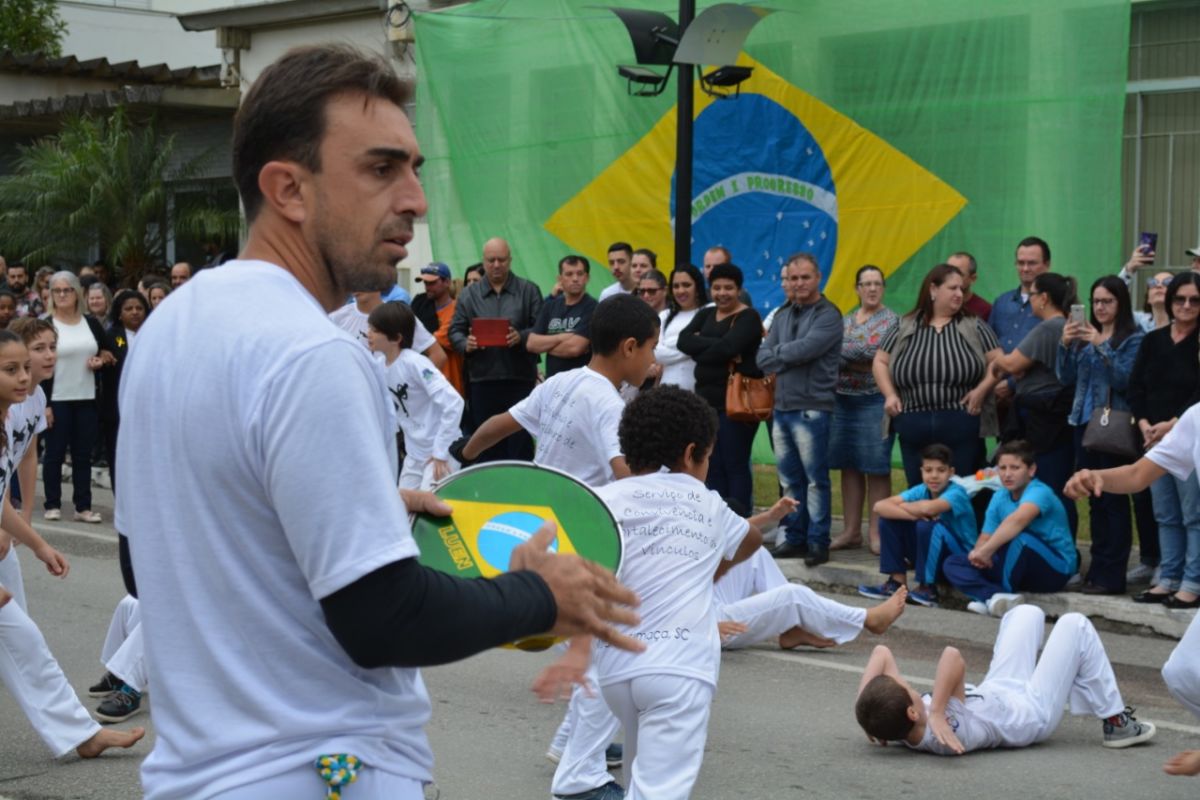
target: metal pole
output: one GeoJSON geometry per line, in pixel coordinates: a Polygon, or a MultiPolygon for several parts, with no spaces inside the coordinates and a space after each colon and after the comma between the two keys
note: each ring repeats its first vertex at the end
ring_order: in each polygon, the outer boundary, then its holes
{"type": "MultiPolygon", "coordinates": [[[[675,264],[691,263],[691,215],[693,152],[693,92],[694,66],[689,64],[677,64],[677,141],[675,199],[675,264]]],[[[678,21],[681,38],[695,16],[695,0],[680,0],[678,21]]]]}

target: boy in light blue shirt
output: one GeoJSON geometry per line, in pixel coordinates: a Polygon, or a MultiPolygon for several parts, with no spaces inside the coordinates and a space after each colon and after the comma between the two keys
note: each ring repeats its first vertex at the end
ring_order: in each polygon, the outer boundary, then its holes
{"type": "Polygon", "coordinates": [[[1077,569],[1077,555],[1063,504],[1048,486],[1035,478],[1036,469],[1033,448],[1022,439],[1004,443],[997,451],[997,469],[1004,490],[996,492],[987,509],[982,532],[970,553],[951,556],[945,563],[944,570],[949,583],[973,599],[967,608],[977,613],[1001,616],[1011,607],[1025,601],[1020,591],[1053,592],[1061,590],[1077,569]]]}
{"type": "Polygon", "coordinates": [[[878,502],[873,510],[880,516],[880,571],[888,577],[883,585],[861,585],[858,592],[866,597],[885,598],[907,586],[907,569],[913,568],[919,586],[908,593],[908,600],[921,606],[935,607],[940,603],[936,585],[944,562],[952,554],[965,554],[973,547],[977,536],[975,517],[970,499],[964,490],[949,480],[954,473],[950,448],[940,444],[931,444],[921,451],[922,482],[900,494],[878,502]]]}

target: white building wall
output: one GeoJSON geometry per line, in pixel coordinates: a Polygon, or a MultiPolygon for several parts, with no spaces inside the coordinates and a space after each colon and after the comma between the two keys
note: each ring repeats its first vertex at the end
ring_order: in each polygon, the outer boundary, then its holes
{"type": "MultiPolygon", "coordinates": [[[[85,2],[59,2],[59,13],[68,26],[62,42],[62,53],[82,59],[105,58],[112,62],[135,60],[144,66],[164,63],[173,69],[220,64],[220,53],[215,49],[215,32],[188,32],[183,30],[176,17],[167,12],[85,2]]],[[[215,8],[229,3],[211,3],[215,8]]]]}

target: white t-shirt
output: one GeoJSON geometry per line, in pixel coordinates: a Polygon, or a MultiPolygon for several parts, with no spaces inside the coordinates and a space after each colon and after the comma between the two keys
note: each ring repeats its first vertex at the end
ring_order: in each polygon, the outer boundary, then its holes
{"type": "Polygon", "coordinates": [[[1192,406],[1181,416],[1167,436],[1145,455],[1148,459],[1180,480],[1187,480],[1197,468],[1200,463],[1200,437],[1197,429],[1200,425],[1200,404],[1192,406]]]}
{"type": "Polygon", "coordinates": [[[54,376],[54,400],[59,401],[92,400],[96,398],[95,373],[88,369],[86,361],[99,353],[99,348],[86,320],[82,318],[71,326],[51,317],[58,335],[58,353],[54,376]]]}
{"type": "Polygon", "coordinates": [[[629,294],[630,290],[625,289],[620,283],[613,283],[601,291],[599,298],[599,302],[617,294],[629,294]]]}
{"type": "Polygon", "coordinates": [[[694,391],[696,362],[688,355],[679,350],[677,344],[680,333],[696,315],[699,309],[693,309],[677,313],[667,325],[670,309],[659,313],[661,327],[659,340],[655,348],[655,360],[663,366],[659,385],[673,384],[689,391],[694,391]]]}
{"type": "Polygon", "coordinates": [[[617,577],[640,597],[640,625],[620,627],[621,631],[648,646],[642,654],[630,654],[597,641],[594,658],[601,687],[642,675],[668,674],[697,679],[716,686],[719,668],[720,648],[712,581],[720,561],[732,558],[748,531],[749,522],[732,511],[718,494],[688,474],[661,472],[622,479],[596,490],[622,527],[624,551],[617,577]]]}
{"type": "MultiPolygon", "coordinates": [[[[996,748],[1018,748],[1028,746],[1041,738],[1046,722],[1039,707],[1029,697],[1029,683],[1011,678],[1000,678],[986,681],[978,686],[965,685],[966,703],[954,697],[948,701],[945,712],[947,721],[966,752],[996,748]]],[[[930,726],[926,725],[922,741],[916,745],[905,744],[911,748],[943,755],[954,755],[953,751],[938,742],[930,726]]],[[[927,693],[922,697],[928,717],[932,696],[927,693]]]]}
{"type": "Polygon", "coordinates": [[[582,367],[557,374],[537,386],[529,396],[509,410],[515,420],[537,440],[534,463],[563,470],[589,486],[602,486],[614,479],[610,460],[622,455],[618,437],[618,428],[625,405],[616,389],[608,379],[588,367],[582,367]]]}
{"type": "Polygon", "coordinates": [[[310,764],[319,753],[354,753],[374,769],[428,781],[433,759],[423,730],[431,708],[418,670],[393,668],[365,669],[355,665],[331,634],[318,601],[384,565],[417,555],[404,506],[396,490],[395,416],[381,370],[368,351],[334,327],[313,297],[285,269],[260,261],[236,261],[202,272],[145,323],[124,367],[118,395],[126,424],[118,441],[116,528],[129,537],[141,608],[157,739],[142,768],[144,795],[150,799],[204,797],[310,764]]]}
{"type": "Polygon", "coordinates": [[[47,404],[45,394],[41,386],[37,385],[32,393],[22,403],[11,406],[8,413],[9,431],[9,449],[12,454],[12,463],[18,466],[36,435],[46,431],[45,409],[47,404]]]}
{"type": "MultiPolygon", "coordinates": [[[[363,345],[367,347],[368,314],[361,313],[355,302],[351,302],[329,314],[329,318],[340,328],[348,333],[363,345]]],[[[437,342],[434,337],[417,319],[414,329],[413,344],[412,349],[419,353],[423,354],[437,342]]]]}
{"type": "MultiPolygon", "coordinates": [[[[385,382],[393,400],[399,429],[403,431],[406,454],[417,463],[425,463],[431,457],[443,460],[449,459],[449,447],[461,434],[460,424],[464,405],[463,399],[443,375],[428,358],[410,349],[403,349],[391,365],[384,365],[385,382]]],[[[380,355],[378,359],[382,364],[384,358],[380,355]]]]}

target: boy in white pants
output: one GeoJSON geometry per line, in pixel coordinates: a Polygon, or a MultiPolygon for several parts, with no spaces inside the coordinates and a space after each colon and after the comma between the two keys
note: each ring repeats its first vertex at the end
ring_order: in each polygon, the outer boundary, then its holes
{"type": "Polygon", "coordinates": [[[141,700],[148,683],[138,599],[126,594],[115,608],[101,653],[101,660],[107,671],[100,681],[88,688],[89,696],[104,698],[95,710],[95,717],[104,722],[121,722],[141,712],[141,700]]]}
{"type": "Polygon", "coordinates": [[[641,622],[622,631],[644,642],[648,649],[634,658],[622,658],[613,648],[576,638],[561,661],[540,675],[534,689],[545,699],[557,695],[564,675],[581,684],[590,654],[605,700],[626,731],[624,769],[627,799],[672,800],[689,797],[701,767],[709,713],[719,671],[720,646],[713,592],[713,578],[761,548],[761,533],[703,484],[716,434],[716,415],[699,396],[673,386],[663,386],[641,394],[624,411],[619,430],[621,447],[633,476],[597,489],[624,528],[624,560],[617,574],[625,585],[639,594],[641,622]]]}
{"type": "Polygon", "coordinates": [[[1087,617],[1077,613],[1064,614],[1051,630],[1040,659],[1037,654],[1044,638],[1045,614],[1036,606],[1022,605],[1007,612],[1002,619],[987,677],[977,687],[964,684],[966,665],[959,650],[947,646],[939,660],[932,694],[918,695],[902,678],[889,648],[877,645],[864,672],[855,706],[856,718],[873,743],[901,742],[911,749],[955,756],[979,749],[1024,747],[1046,739],[1057,729],[1068,701],[1074,715],[1094,715],[1103,721],[1103,747],[1122,748],[1145,742],[1155,735],[1155,725],[1137,721],[1123,701],[1102,642],[1087,617]]]}
{"type": "MultiPolygon", "coordinates": [[[[853,641],[864,628],[875,634],[883,634],[905,610],[907,592],[904,586],[879,604],[869,609],[845,605],[821,596],[805,585],[788,582],[766,548],[759,548],[748,560],[733,567],[716,582],[714,592],[723,650],[742,648],[777,637],[781,648],[790,649],[803,645],[826,647],[853,641]]],[[[765,514],[750,518],[757,525],[765,514]]],[[[793,505],[794,500],[783,498],[793,505]]]]}

